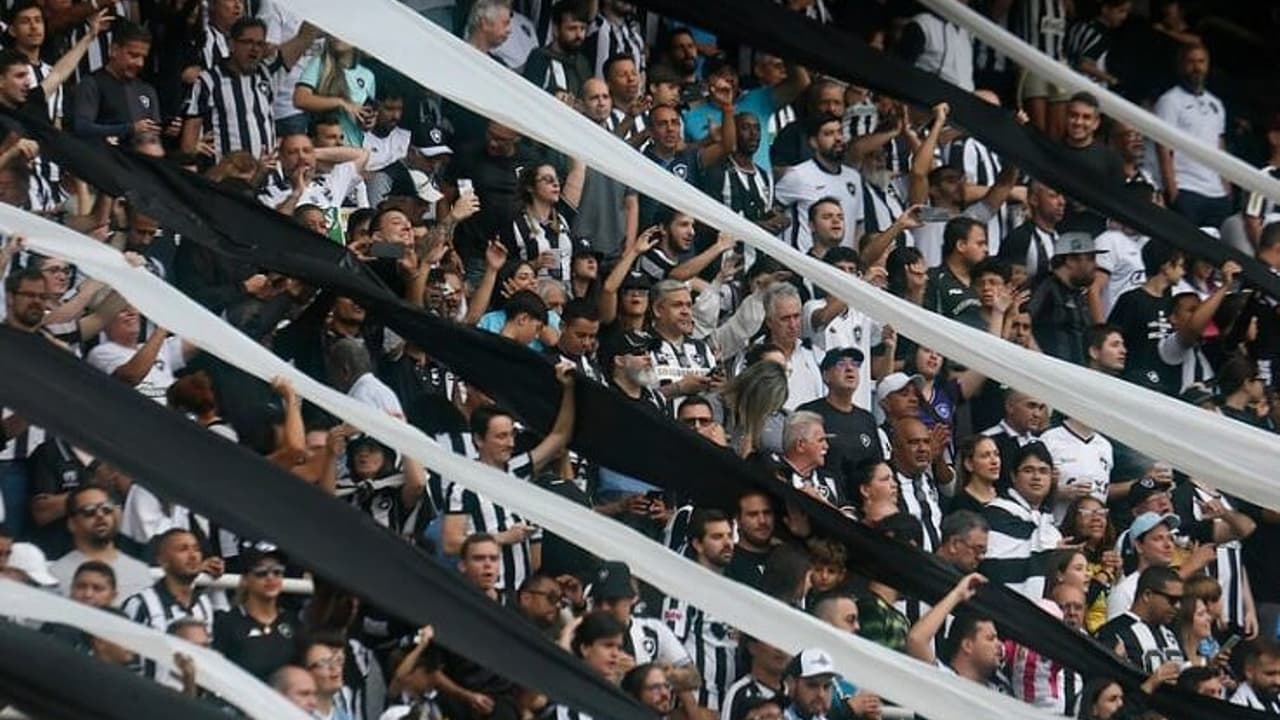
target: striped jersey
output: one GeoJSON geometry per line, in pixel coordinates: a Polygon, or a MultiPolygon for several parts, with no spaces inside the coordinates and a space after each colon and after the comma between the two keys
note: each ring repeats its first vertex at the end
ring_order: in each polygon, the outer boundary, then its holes
{"type": "Polygon", "coordinates": [[[230,54],[229,40],[226,34],[206,20],[204,30],[204,36],[200,54],[201,66],[207,69],[212,69],[224,61],[230,54]]]}
{"type": "Polygon", "coordinates": [[[1125,612],[1105,624],[1097,633],[1097,639],[1110,649],[1118,645],[1122,647],[1124,656],[1132,663],[1147,673],[1153,672],[1163,663],[1173,661],[1180,662],[1185,660],[1185,656],[1174,633],[1164,625],[1154,626],[1150,625],[1131,612],[1125,612]]]}
{"type": "MultiPolygon", "coordinates": [[[[105,66],[109,57],[112,34],[110,26],[103,30],[90,45],[87,52],[77,66],[72,79],[76,82],[105,66]]],[[[111,14],[118,18],[126,18],[136,22],[138,18],[130,18],[127,1],[120,0],[112,4],[102,3],[101,9],[111,9],[111,14]]],[[[67,50],[79,42],[89,30],[89,23],[86,21],[67,31],[67,50]]],[[[80,0],[86,4],[89,0],[80,0]]]]}
{"type": "MultiPolygon", "coordinates": [[[[986,144],[974,137],[967,137],[962,140],[952,143],[949,149],[949,165],[959,168],[964,172],[966,182],[973,185],[988,187],[995,185],[1003,166],[998,155],[989,148],[986,144]]],[[[990,254],[996,256],[999,252],[1003,238],[1012,227],[1009,204],[1005,202],[987,222],[986,227],[990,254]]]]}
{"type": "Polygon", "coordinates": [[[1256,691],[1248,682],[1240,684],[1234,693],[1230,698],[1230,702],[1235,705],[1247,707],[1273,714],[1280,715],[1280,697],[1273,696],[1269,697],[1256,691]]]}
{"type": "Polygon", "coordinates": [[[1005,640],[1003,654],[1006,673],[1014,696],[1032,706],[1049,710],[1059,715],[1075,717],[1084,683],[1081,675],[1032,649],[1010,640],[1005,640]]]}
{"type": "Polygon", "coordinates": [[[1087,21],[1078,21],[1071,24],[1064,41],[1064,56],[1072,66],[1078,68],[1085,59],[1101,65],[1105,62],[1104,58],[1110,47],[1111,29],[1096,19],[1087,21]]]}
{"type": "Polygon", "coordinates": [[[919,519],[924,529],[922,551],[933,552],[940,542],[942,512],[939,500],[939,492],[930,471],[926,470],[918,477],[912,477],[895,469],[895,477],[898,487],[898,507],[899,511],[908,513],[919,519]]]}
{"type": "Polygon", "coordinates": [[[721,720],[732,720],[743,717],[742,709],[748,702],[758,699],[772,699],[779,691],[769,687],[751,675],[746,675],[731,685],[727,690],[720,711],[721,720]]]}
{"type": "Polygon", "coordinates": [[[1066,34],[1068,20],[1065,0],[1020,0],[1015,9],[1012,20],[1014,34],[1054,61],[1063,59],[1063,44],[1066,34]]]}
{"type": "Polygon", "coordinates": [[[624,639],[624,650],[635,659],[636,665],[655,662],[674,667],[688,666],[692,660],[686,649],[670,628],[659,619],[633,616],[624,639]]]}
{"type": "MultiPolygon", "coordinates": [[[[182,606],[167,588],[163,577],[152,586],[126,599],[122,606],[123,613],[133,621],[165,634],[174,621],[190,617],[202,621],[212,638],[215,610],[211,598],[199,589],[194,589],[191,606],[187,607],[182,606]]],[[[142,664],[145,676],[155,678],[157,666],[153,660],[147,660],[142,664]]]]}
{"type": "MultiPolygon", "coordinates": [[[[520,515],[454,483],[448,490],[446,515],[466,515],[468,519],[466,534],[484,533],[497,534],[525,521],[520,515]]],[[[526,577],[537,570],[532,565],[532,544],[541,542],[542,535],[540,529],[530,537],[518,543],[501,546],[502,560],[498,579],[495,588],[501,591],[519,587],[526,577]]],[[[526,453],[512,458],[507,470],[509,474],[522,481],[528,482],[532,477],[534,467],[532,457],[526,453]]]]}
{"type": "MultiPolygon", "coordinates": [[[[1242,544],[1238,539],[1230,542],[1216,544],[1216,558],[1205,566],[1206,573],[1217,580],[1222,590],[1222,617],[1232,628],[1243,628],[1245,613],[1245,579],[1242,555],[1242,544]]],[[[1228,511],[1235,510],[1230,499],[1218,493],[1201,487],[1191,482],[1179,483],[1173,493],[1174,512],[1182,519],[1183,530],[1206,520],[1205,505],[1215,499],[1228,511]]]]}
{"type": "Polygon", "coordinates": [[[557,265],[550,268],[538,268],[537,274],[566,282],[571,276],[571,266],[573,247],[569,221],[557,211],[553,210],[554,216],[548,223],[541,223],[525,212],[519,213],[512,222],[513,251],[520,260],[536,264],[541,254],[548,251],[557,256],[557,265]]]}
{"type": "MultiPolygon", "coordinates": [[[[1266,224],[1280,220],[1280,210],[1276,201],[1268,196],[1254,191],[1250,191],[1244,210],[1245,217],[1260,218],[1266,224]]],[[[1280,180],[1280,169],[1275,166],[1269,165],[1264,167],[1259,171],[1275,179],[1280,180]]]]}
{"type": "Polygon", "coordinates": [[[699,704],[712,711],[720,709],[729,686],[737,677],[736,658],[738,643],[736,630],[685,601],[669,596],[662,601],[662,619],[681,642],[692,659],[704,683],[698,693],[699,704]]]}
{"type": "Polygon", "coordinates": [[[588,29],[588,33],[583,49],[591,61],[595,77],[605,77],[604,66],[608,59],[616,55],[628,55],[632,58],[639,73],[643,77],[646,70],[646,55],[645,40],[639,24],[634,17],[628,16],[615,25],[602,14],[596,18],[588,29]]]}
{"type": "Polygon", "coordinates": [[[227,62],[220,62],[202,72],[190,91],[185,112],[187,118],[203,118],[206,124],[204,129],[213,133],[218,158],[235,151],[247,151],[256,158],[261,157],[275,146],[275,126],[273,111],[275,92],[274,73],[285,69],[278,55],[272,61],[260,63],[252,73],[242,74],[233,71],[227,62]]]}
{"type": "MultiPolygon", "coordinates": [[[[30,210],[34,212],[47,212],[55,210],[67,197],[60,184],[61,172],[59,166],[42,154],[37,156],[29,182],[29,196],[30,210]]],[[[52,96],[46,96],[48,111],[48,118],[51,123],[60,124],[64,116],[63,109],[64,90],[60,86],[52,96]]],[[[36,87],[52,72],[52,66],[45,62],[41,61],[30,65],[31,71],[28,84],[29,89],[36,87]]]]}
{"type": "Polygon", "coordinates": [[[987,552],[981,566],[983,574],[992,582],[999,583],[1032,599],[1043,597],[1047,564],[1050,555],[1060,544],[1063,536],[1054,523],[1053,512],[1038,508],[1034,508],[1015,489],[1011,488],[983,508],[983,516],[990,526],[987,552]]]}

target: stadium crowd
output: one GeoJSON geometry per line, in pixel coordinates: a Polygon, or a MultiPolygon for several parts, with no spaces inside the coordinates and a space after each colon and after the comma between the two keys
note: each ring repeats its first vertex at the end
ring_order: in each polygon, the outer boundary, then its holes
{"type": "MultiPolygon", "coordinates": [[[[996,622],[964,605],[984,582],[1004,584],[1149,674],[1147,693],[1162,682],[1280,715],[1280,513],[1219,492],[1212,477],[1191,477],[899,334],[760,253],[570,157],[419,87],[362,49],[322,32],[273,0],[5,0],[0,73],[0,199],[106,242],[313,376],[436,437],[446,447],[624,523],[706,568],[793,604],[832,625],[1062,716],[1094,720],[1158,716],[1112,678],[1086,676],[998,634],[996,622]],[[35,114],[80,137],[167,159],[257,200],[346,248],[412,305],[531,348],[555,363],[565,397],[552,429],[542,436],[351,299],[216,254],[58,167],[12,118],[35,114]],[[571,452],[575,384],[598,383],[750,461],[889,538],[932,553],[966,573],[950,594],[933,607],[847,568],[846,549],[761,492],[745,492],[732,508],[701,507],[571,452]]],[[[797,249],[950,320],[1272,432],[1280,421],[1280,317],[1275,299],[1242,281],[1239,263],[1213,265],[1092,210],[1008,162],[951,119],[949,106],[916,107],[614,0],[402,0],[631,145],[645,157],[797,249]]],[[[895,711],[817,647],[791,656],[633,578],[623,556],[598,559],[302,401],[288,382],[248,384],[62,258],[40,256],[11,235],[0,239],[4,324],[46,336],[93,367],[365,513],[537,628],[659,716],[691,720],[878,719],[895,711]]],[[[0,428],[0,569],[7,576],[215,649],[319,719],[580,718],[582,713],[433,644],[433,628],[405,628],[334,578],[314,577],[311,595],[285,594],[285,580],[310,575],[263,539],[238,537],[6,408],[0,428]],[[228,572],[240,578],[232,591],[204,587],[228,572]]],[[[1239,190],[1211,169],[1100,114],[1098,100],[1025,72],[959,27],[908,2],[780,0],[813,20],[854,30],[869,44],[1013,111],[1102,175],[1122,179],[1132,201],[1162,203],[1280,274],[1278,200],[1239,190]]],[[[1193,11],[1177,0],[991,0],[973,3],[1045,54],[1143,103],[1164,121],[1235,153],[1250,139],[1280,178],[1280,116],[1260,122],[1215,95],[1211,59],[1193,11]]],[[[88,654],[237,712],[198,688],[189,657],[165,669],[80,630],[44,627],[88,654]]]]}

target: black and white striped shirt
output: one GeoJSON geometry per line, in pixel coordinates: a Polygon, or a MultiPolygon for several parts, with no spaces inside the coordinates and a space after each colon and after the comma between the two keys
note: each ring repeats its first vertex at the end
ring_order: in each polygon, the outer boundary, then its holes
{"type": "Polygon", "coordinates": [[[642,78],[646,71],[646,53],[644,36],[637,20],[632,16],[628,16],[618,24],[613,24],[602,15],[598,15],[589,28],[584,50],[591,61],[595,76],[605,77],[604,67],[607,60],[611,57],[622,54],[631,56],[642,78]]]}
{"type": "MultiPolygon", "coordinates": [[[[105,66],[109,57],[112,37],[112,32],[109,25],[104,31],[100,33],[90,45],[87,52],[78,64],[73,75],[76,82],[105,66]]],[[[89,30],[89,22],[86,21],[67,31],[67,48],[73,47],[89,30]]],[[[136,21],[138,18],[131,18],[128,9],[128,3],[122,0],[110,5],[102,4],[101,9],[110,9],[115,17],[128,19],[136,21]]],[[[81,0],[87,4],[89,0],[81,0]]]]}
{"type": "Polygon", "coordinates": [[[557,703],[546,708],[539,717],[542,720],[592,720],[591,716],[573,709],[565,705],[557,703]]]}
{"type": "Polygon", "coordinates": [[[1087,21],[1076,21],[1069,27],[1064,43],[1064,54],[1069,63],[1077,69],[1085,59],[1100,64],[1110,48],[1111,29],[1095,19],[1087,21]]]}
{"type": "Polygon", "coordinates": [[[691,657],[703,681],[698,694],[699,704],[710,710],[719,710],[729,686],[736,678],[737,631],[727,624],[719,621],[702,610],[682,600],[668,596],[662,602],[663,620],[681,642],[691,657]]]}
{"type": "MultiPolygon", "coordinates": [[[[1216,544],[1216,558],[1205,566],[1206,573],[1217,580],[1222,590],[1222,605],[1223,619],[1233,628],[1243,628],[1245,613],[1245,581],[1242,557],[1242,544],[1238,539],[1230,542],[1216,544]]],[[[1189,481],[1178,485],[1173,494],[1174,510],[1182,519],[1182,528],[1187,528],[1206,520],[1205,505],[1216,499],[1228,512],[1235,509],[1227,497],[1198,486],[1189,481]]]]}
{"type": "Polygon", "coordinates": [[[793,466],[783,458],[778,458],[786,471],[786,479],[796,490],[803,490],[807,488],[815,488],[827,502],[839,508],[850,504],[848,499],[839,482],[821,467],[816,467],[807,475],[797,472],[793,466]]]}
{"type": "Polygon", "coordinates": [[[512,222],[512,233],[515,253],[520,260],[534,264],[540,276],[547,276],[560,281],[567,281],[571,276],[572,244],[569,221],[558,212],[553,210],[554,216],[548,223],[541,223],[526,212],[518,214],[512,222]],[[542,268],[537,263],[542,252],[553,252],[557,257],[557,266],[550,268],[542,268]]]}
{"type": "Polygon", "coordinates": [[[918,478],[914,478],[895,469],[895,479],[898,485],[898,505],[899,511],[908,513],[920,520],[924,530],[924,545],[920,548],[926,552],[933,552],[940,542],[941,522],[943,514],[939,502],[939,492],[930,471],[926,470],[918,478]]]}
{"type": "MultiPolygon", "coordinates": [[[[121,607],[124,614],[135,622],[148,626],[164,634],[175,620],[187,618],[194,618],[203,622],[212,637],[215,611],[211,598],[200,589],[194,589],[191,606],[187,607],[182,606],[167,588],[163,577],[155,585],[127,598],[121,607]]],[[[149,677],[155,677],[156,667],[154,661],[148,660],[143,663],[144,673],[149,677]]]]}
{"type": "MultiPolygon", "coordinates": [[[[891,181],[882,189],[869,181],[864,176],[863,183],[864,212],[863,223],[864,234],[871,235],[883,232],[889,228],[897,218],[901,216],[905,209],[905,203],[896,185],[891,181]]],[[[910,230],[906,230],[897,240],[896,247],[914,247],[914,238],[910,230]]]]}
{"type": "Polygon", "coordinates": [[[1126,612],[1110,621],[1097,631],[1097,637],[1108,649],[1113,648],[1119,644],[1123,649],[1124,656],[1132,663],[1147,673],[1153,672],[1162,664],[1172,661],[1185,661],[1185,656],[1174,633],[1165,626],[1151,626],[1131,612],[1126,612]]]}
{"type": "MultiPolygon", "coordinates": [[[[611,112],[609,116],[604,122],[604,128],[611,132],[615,132],[620,125],[629,117],[628,113],[622,109],[615,107],[611,112]]],[[[645,112],[635,116],[632,127],[622,138],[628,140],[635,136],[644,132],[648,129],[648,123],[649,113],[645,112]]]]}
{"type": "MultiPolygon", "coordinates": [[[[1266,195],[1254,191],[1250,191],[1244,210],[1245,217],[1260,218],[1264,224],[1280,220],[1280,207],[1276,200],[1266,195]]],[[[1280,169],[1275,166],[1269,165],[1264,167],[1259,171],[1275,179],[1280,181],[1280,169]]]]}
{"type": "MultiPolygon", "coordinates": [[[[477,533],[497,534],[526,521],[519,515],[455,483],[448,488],[447,515],[466,515],[468,519],[467,536],[477,533]]],[[[541,529],[530,537],[518,543],[501,546],[502,563],[495,588],[501,591],[516,588],[537,569],[532,567],[532,544],[542,542],[541,529]]],[[[507,470],[509,474],[522,481],[528,482],[532,477],[534,467],[532,457],[527,453],[512,458],[507,470]]]]}
{"type": "Polygon", "coordinates": [[[656,618],[638,617],[633,616],[627,632],[624,636],[624,650],[635,659],[636,665],[654,662],[677,667],[690,665],[692,661],[684,646],[668,626],[656,618]]]}
{"type": "Polygon", "coordinates": [[[743,716],[741,709],[749,702],[756,699],[770,699],[777,695],[777,690],[769,687],[751,675],[747,675],[732,684],[727,690],[720,711],[721,720],[732,720],[743,716]]]}
{"type": "Polygon", "coordinates": [[[200,56],[202,67],[209,69],[213,69],[223,62],[230,54],[229,41],[227,35],[211,23],[206,21],[205,26],[204,39],[200,56]]]}
{"type": "Polygon", "coordinates": [[[206,123],[205,129],[213,133],[218,157],[237,151],[247,151],[257,158],[275,147],[275,126],[273,111],[275,92],[272,74],[284,67],[278,56],[269,63],[261,63],[252,73],[240,74],[231,69],[228,63],[220,62],[202,72],[190,92],[185,113],[188,118],[203,118],[206,123]]]}
{"type": "Polygon", "coordinates": [[[1062,534],[1054,524],[1052,509],[1034,508],[1015,489],[1011,488],[983,508],[983,516],[990,526],[987,554],[982,564],[982,572],[993,582],[999,583],[1032,599],[1040,599],[1043,595],[1048,558],[1062,540],[1062,534]]]}
{"type": "Polygon", "coordinates": [[[716,367],[717,361],[709,345],[704,340],[687,337],[677,344],[663,338],[660,346],[651,353],[653,364],[660,376],[663,369],[699,370],[709,372],[716,367]]]}
{"type": "Polygon", "coordinates": [[[1063,56],[1063,43],[1067,27],[1067,16],[1065,0],[1020,0],[1014,12],[1013,25],[1015,34],[1052,60],[1061,60],[1063,56]]]}
{"type": "MultiPolygon", "coordinates": [[[[29,184],[29,199],[30,209],[34,212],[46,212],[54,210],[67,198],[60,184],[61,173],[59,167],[42,153],[36,158],[29,184]]],[[[59,124],[63,117],[63,88],[59,87],[52,96],[46,96],[49,122],[59,124]]],[[[29,88],[37,87],[52,72],[52,66],[45,62],[41,61],[30,65],[29,88]]]]}
{"type": "MultiPolygon", "coordinates": [[[[949,155],[950,165],[963,170],[966,182],[978,186],[989,187],[995,185],[1002,168],[1000,157],[984,143],[973,137],[968,137],[951,145],[949,155]]],[[[1005,202],[987,223],[987,232],[990,255],[998,255],[1004,236],[1011,228],[1009,204],[1005,202]]]]}
{"type": "Polygon", "coordinates": [[[1229,700],[1233,704],[1263,711],[1272,714],[1280,715],[1280,697],[1276,696],[1269,697],[1256,691],[1248,682],[1240,684],[1229,700]]]}
{"type": "MultiPolygon", "coordinates": [[[[21,433],[8,439],[0,449],[0,462],[20,461],[28,458],[46,439],[45,431],[39,427],[29,426],[21,433]]],[[[7,418],[16,413],[14,413],[6,408],[0,411],[0,417],[7,418]]]]}
{"type": "Polygon", "coordinates": [[[774,201],[773,181],[768,170],[752,163],[749,169],[743,168],[731,159],[708,174],[707,189],[733,212],[753,221],[759,220],[766,216],[771,209],[774,201]]]}

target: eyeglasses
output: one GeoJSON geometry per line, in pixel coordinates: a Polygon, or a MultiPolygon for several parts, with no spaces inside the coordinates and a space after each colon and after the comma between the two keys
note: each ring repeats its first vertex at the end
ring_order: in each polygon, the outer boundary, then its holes
{"type": "Polygon", "coordinates": [[[842,358],[834,362],[833,367],[840,368],[846,367],[859,368],[861,363],[851,358],[842,358]]]}
{"type": "Polygon", "coordinates": [[[670,682],[661,682],[655,683],[644,685],[642,689],[646,692],[653,692],[662,690],[671,691],[673,686],[670,682]]]}
{"type": "Polygon", "coordinates": [[[1179,605],[1183,598],[1182,594],[1173,594],[1158,590],[1151,590],[1152,593],[1163,597],[1172,605],[1179,605]]]}
{"type": "Polygon", "coordinates": [[[285,572],[285,568],[279,565],[275,565],[253,569],[249,574],[256,579],[263,579],[269,576],[279,578],[284,576],[285,572]]]}
{"type": "Polygon", "coordinates": [[[526,594],[544,597],[549,604],[558,605],[561,601],[563,596],[560,591],[548,590],[525,590],[521,592],[526,594]]]}
{"type": "Polygon", "coordinates": [[[105,516],[113,514],[118,507],[110,501],[82,506],[75,509],[74,513],[83,518],[88,519],[97,516],[105,516]]]}
{"type": "Polygon", "coordinates": [[[1108,511],[1104,508],[1079,508],[1077,511],[1081,517],[1092,517],[1105,516],[1108,511]]]}
{"type": "Polygon", "coordinates": [[[687,417],[682,419],[679,421],[689,427],[696,428],[706,426],[708,426],[714,423],[714,418],[710,417],[687,417]]]}
{"type": "Polygon", "coordinates": [[[324,668],[333,669],[341,669],[345,662],[345,654],[340,652],[327,658],[314,661],[306,665],[308,670],[316,670],[324,668]]]}

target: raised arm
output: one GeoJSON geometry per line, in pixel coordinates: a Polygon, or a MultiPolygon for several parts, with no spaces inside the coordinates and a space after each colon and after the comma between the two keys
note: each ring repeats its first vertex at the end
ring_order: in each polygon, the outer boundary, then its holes
{"type": "Polygon", "coordinates": [[[678,265],[669,273],[669,277],[677,280],[686,281],[697,277],[704,269],[727,251],[732,249],[736,244],[735,239],[721,233],[715,243],[702,252],[678,265]]]}
{"type": "Polygon", "coordinates": [[[561,404],[554,424],[550,432],[529,452],[535,473],[549,461],[557,457],[566,449],[573,433],[575,411],[574,372],[574,364],[565,362],[557,365],[555,369],[556,378],[562,388],[561,404]]]}
{"type": "Polygon", "coordinates": [[[913,158],[910,179],[908,201],[911,205],[928,203],[929,185],[928,177],[933,167],[933,161],[941,133],[946,123],[950,109],[949,104],[944,102],[933,106],[933,122],[928,136],[922,141],[913,158]]]}
{"type": "Polygon", "coordinates": [[[934,638],[944,625],[948,616],[962,603],[970,600],[987,580],[981,574],[974,573],[964,576],[951,591],[912,626],[908,633],[906,647],[909,654],[922,661],[931,664],[935,663],[934,638]]]}
{"type": "Polygon", "coordinates": [[[153,367],[165,341],[169,336],[169,332],[162,328],[157,328],[142,346],[138,349],[130,360],[116,369],[112,374],[112,376],[132,386],[136,386],[143,380],[153,367]]]}
{"type": "Polygon", "coordinates": [[[648,228],[636,238],[635,242],[627,245],[621,257],[603,283],[599,304],[599,315],[601,324],[606,325],[613,322],[617,316],[617,307],[618,293],[622,284],[638,259],[657,245],[660,227],[655,225],[648,228]]]}
{"type": "Polygon", "coordinates": [[[722,77],[717,77],[711,81],[709,89],[709,101],[715,104],[722,112],[722,121],[719,140],[702,147],[699,154],[702,167],[710,167],[736,152],[737,139],[735,111],[733,103],[733,84],[722,77]]]}
{"type": "Polygon", "coordinates": [[[40,84],[47,97],[52,97],[59,87],[69,78],[100,33],[107,29],[114,17],[109,14],[110,10],[101,10],[89,20],[89,31],[67,52],[56,62],[49,73],[40,84]]]}

